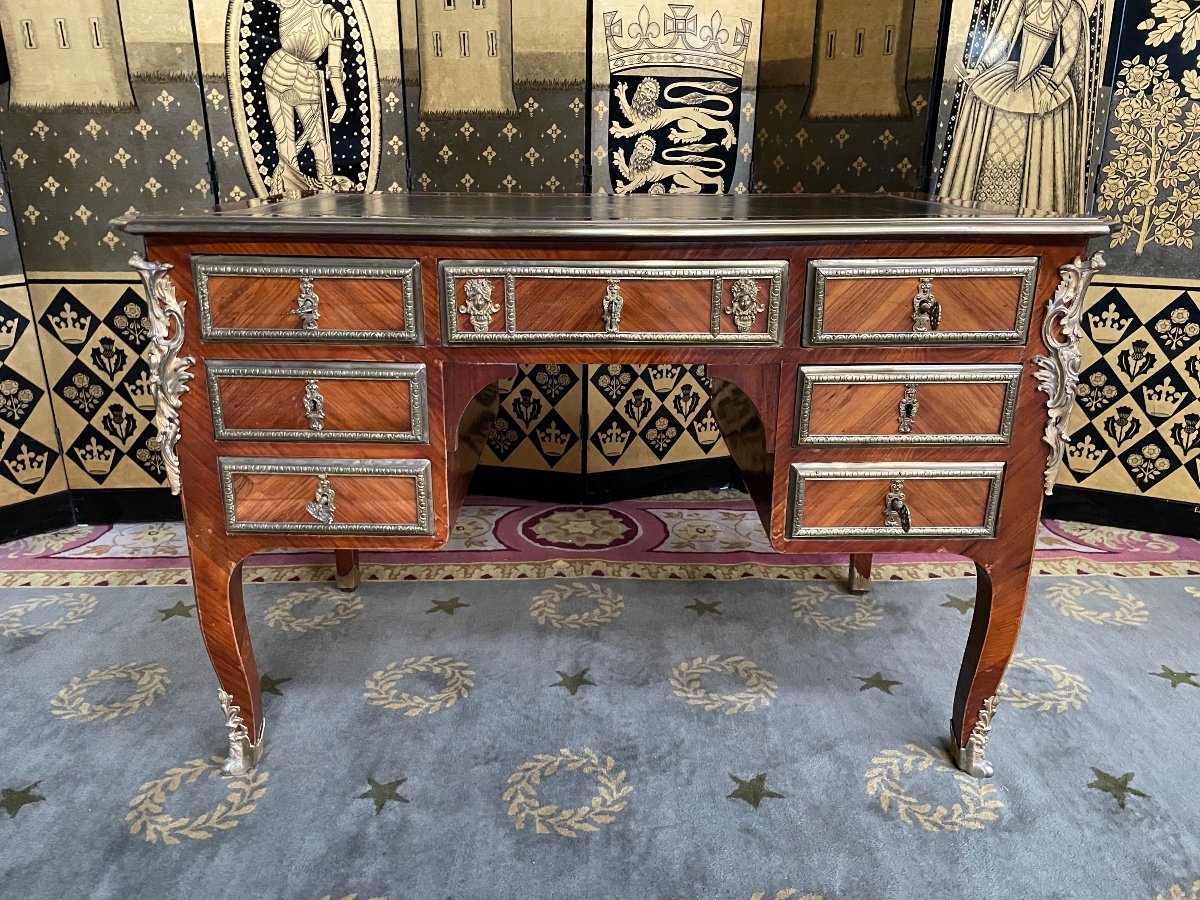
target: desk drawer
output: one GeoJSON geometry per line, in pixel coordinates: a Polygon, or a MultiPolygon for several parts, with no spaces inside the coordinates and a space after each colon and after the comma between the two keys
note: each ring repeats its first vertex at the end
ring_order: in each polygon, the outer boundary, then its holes
{"type": "Polygon", "coordinates": [[[419,263],[411,260],[230,256],[197,256],[193,258],[193,272],[203,339],[224,341],[357,342],[420,343],[419,263]]]}
{"type": "Polygon", "coordinates": [[[556,344],[695,343],[710,345],[778,345],[787,283],[787,261],[725,262],[676,262],[600,263],[496,261],[444,261],[440,264],[442,313],[447,344],[556,344]]]}
{"type": "Polygon", "coordinates": [[[357,441],[427,443],[426,366],[419,364],[313,363],[210,361],[206,363],[215,436],[218,440],[357,441]]]}
{"type": "Polygon", "coordinates": [[[227,532],[232,533],[430,535],[434,533],[431,463],[427,460],[274,459],[237,457],[220,457],[219,466],[227,532]]]}
{"type": "Polygon", "coordinates": [[[807,366],[799,369],[799,382],[796,444],[802,446],[822,445],[981,444],[1007,444],[1010,440],[1022,368],[1018,366],[980,366],[877,366],[873,367],[807,366]]]}
{"type": "Polygon", "coordinates": [[[1036,257],[984,259],[826,259],[810,261],[808,286],[810,314],[806,327],[806,345],[1023,344],[1027,338],[1038,265],[1036,257]]]}
{"type": "Polygon", "coordinates": [[[971,464],[831,463],[802,463],[792,464],[788,530],[789,538],[867,538],[992,537],[995,533],[1004,466],[1000,461],[971,464]]]}

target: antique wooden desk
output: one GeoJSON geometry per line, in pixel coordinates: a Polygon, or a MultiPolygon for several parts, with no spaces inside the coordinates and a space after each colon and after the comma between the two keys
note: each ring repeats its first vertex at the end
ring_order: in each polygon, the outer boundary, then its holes
{"type": "Polygon", "coordinates": [[[323,195],[190,214],[142,215],[119,223],[147,240],[147,259],[133,257],[150,297],[157,419],[170,485],[182,490],[200,628],[218,678],[230,745],[227,773],[253,767],[263,747],[262,699],[241,593],[241,561],[255,551],[284,544],[335,550],[340,585],[355,587],[358,549],[434,549],[446,541],[496,409],[497,383],[519,362],[705,364],[717,382],[714,412],[774,547],[783,552],[847,552],[852,590],[868,588],[871,552],[946,551],[976,561],[978,598],[953,701],[951,729],[959,766],[980,777],[992,773],[984,753],[999,684],[1021,624],[1043,491],[1049,491],[1063,453],[1067,419],[1078,375],[1081,297],[1100,259],[1084,262],[1087,239],[1109,233],[1106,223],[1090,218],[1013,218],[887,195],[706,197],[323,195]]]}

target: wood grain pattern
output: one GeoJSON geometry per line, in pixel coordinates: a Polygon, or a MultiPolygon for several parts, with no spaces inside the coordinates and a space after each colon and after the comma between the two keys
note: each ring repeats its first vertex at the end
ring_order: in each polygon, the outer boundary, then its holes
{"type": "MultiPolygon", "coordinates": [[[[252,736],[262,731],[261,698],[240,591],[240,560],[283,543],[307,549],[432,549],[446,542],[496,405],[494,383],[520,363],[705,363],[715,379],[714,410],[774,547],[786,553],[853,553],[856,572],[869,573],[869,552],[957,553],[977,561],[979,597],[952,707],[954,739],[964,745],[987,698],[995,694],[1019,632],[1041,501],[1046,406],[1033,375],[1032,356],[1046,352],[1040,337],[1041,317],[1058,281],[1057,268],[1083,251],[1081,239],[1062,235],[909,240],[900,221],[893,237],[858,240],[726,241],[714,222],[711,241],[647,239],[633,243],[580,238],[512,240],[415,238],[376,239],[165,234],[148,237],[149,257],[175,266],[172,278],[188,319],[183,354],[197,357],[196,378],[181,410],[181,459],[187,528],[202,633],[219,681],[243,709],[252,736]],[[787,260],[792,275],[785,300],[782,346],[708,347],[681,342],[659,346],[588,345],[447,347],[439,327],[427,327],[423,346],[339,343],[200,341],[190,262],[195,253],[419,260],[424,322],[439,323],[441,310],[437,269],[440,260],[562,260],[590,262],[787,260]],[[328,443],[320,445],[320,456],[356,459],[429,459],[432,464],[434,535],[413,537],[226,534],[217,471],[217,456],[313,457],[315,444],[214,441],[204,360],[419,362],[428,366],[429,445],[328,443]],[[803,273],[810,259],[996,257],[1040,257],[1028,344],[1004,346],[942,345],[807,348],[802,338],[808,309],[803,273]],[[795,447],[798,373],[800,365],[1022,365],[1012,444],[956,447],[795,447]],[[894,538],[865,541],[788,538],[789,469],[793,462],[987,462],[1006,464],[996,539],[894,538]]],[[[1017,279],[942,279],[935,287],[947,325],[956,329],[1005,330],[1015,322],[1017,279]]],[[[876,280],[836,290],[834,326],[910,329],[914,284],[876,280]]],[[[403,326],[393,285],[366,290],[356,281],[340,303],[338,285],[322,287],[322,325],[389,330],[403,326]]],[[[221,287],[235,327],[262,327],[264,317],[295,328],[296,317],[287,315],[297,294],[278,285],[221,287]]],[[[708,331],[709,297],[698,328],[699,294],[679,305],[679,294],[662,284],[638,291],[639,307],[663,314],[644,326],[708,331]]],[[[990,423],[997,399],[974,391],[936,396],[921,388],[921,428],[945,422],[937,410],[956,406],[955,422],[990,423]]],[[[243,486],[261,514],[294,517],[313,496],[314,477],[243,486]]],[[[907,482],[915,521],[978,519],[979,498],[957,490],[928,494],[907,482]]],[[[871,484],[845,507],[845,491],[818,500],[819,516],[881,520],[881,485],[871,484]]],[[[365,517],[383,515],[379,503],[400,503],[387,513],[408,510],[402,491],[356,493],[354,486],[336,481],[340,506],[365,517]]],[[[542,321],[564,328],[562,293],[542,284],[542,321]]],[[[864,401],[866,421],[884,423],[893,395],[864,401]]],[[[599,317],[599,295],[588,285],[586,315],[599,317]]]]}
{"type": "MultiPolygon", "coordinates": [[[[416,482],[412,477],[396,476],[362,476],[333,474],[327,479],[335,494],[336,524],[415,524],[419,521],[416,482]]],[[[320,527],[316,519],[306,511],[306,506],[316,495],[318,482],[315,475],[239,474],[232,475],[235,509],[238,521],[244,523],[293,523],[320,527]]]]}
{"type": "MultiPolygon", "coordinates": [[[[914,436],[967,436],[986,437],[999,434],[1007,386],[1001,383],[914,383],[918,407],[909,433],[914,436]]],[[[813,386],[811,415],[808,433],[814,435],[892,436],[901,434],[899,413],[905,390],[904,383],[872,384],[838,384],[820,383],[813,386]]]]}
{"type": "MultiPolygon", "coordinates": [[[[302,289],[299,278],[212,275],[208,280],[212,325],[217,328],[244,329],[294,329],[302,327],[302,320],[294,312],[302,289]]],[[[312,283],[319,300],[320,330],[401,331],[406,327],[403,282],[391,279],[348,279],[318,278],[312,283]]]]}
{"type": "MultiPolygon", "coordinates": [[[[412,386],[409,381],[393,379],[352,379],[319,377],[315,380],[323,400],[324,426],[320,433],[325,439],[334,440],[339,432],[384,432],[407,433],[413,429],[413,405],[412,386]]],[[[247,430],[311,431],[304,404],[307,378],[266,378],[220,375],[217,380],[221,408],[225,425],[228,429],[247,430]]]]}
{"type": "MultiPolygon", "coordinates": [[[[810,477],[805,479],[803,517],[801,524],[805,527],[879,527],[883,525],[884,500],[889,491],[891,479],[825,479],[810,477]]],[[[978,527],[985,523],[990,480],[958,478],[935,479],[911,478],[902,482],[907,505],[910,510],[913,528],[978,527]]],[[[898,530],[897,538],[903,537],[898,530]]]]}
{"type": "MultiPolygon", "coordinates": [[[[913,330],[913,300],[918,290],[918,278],[838,278],[828,280],[826,285],[824,327],[825,332],[848,334],[893,333],[911,334],[913,330]]],[[[1021,285],[1020,277],[933,277],[933,293],[941,308],[941,322],[938,330],[944,332],[982,332],[1013,331],[1016,325],[1021,285]]]]}

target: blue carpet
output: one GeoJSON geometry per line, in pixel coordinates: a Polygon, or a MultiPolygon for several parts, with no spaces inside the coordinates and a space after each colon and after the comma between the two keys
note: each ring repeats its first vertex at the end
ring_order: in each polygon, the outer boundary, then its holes
{"type": "Polygon", "coordinates": [[[0,892],[3,897],[558,898],[716,898],[770,900],[958,897],[1195,899],[1200,896],[1200,828],[1196,752],[1200,721],[1200,599],[1196,578],[1068,574],[1036,577],[1018,658],[1009,675],[989,746],[997,777],[979,782],[950,768],[945,747],[953,683],[969,623],[973,580],[947,577],[881,581],[865,599],[842,594],[837,582],[767,578],[673,580],[603,577],[365,583],[353,596],[339,594],[327,583],[266,582],[247,586],[247,604],[264,680],[268,754],[252,777],[218,779],[213,755],[224,746],[214,678],[201,648],[188,586],[75,586],[61,572],[55,585],[0,590],[0,643],[6,711],[0,726],[0,892]]]}

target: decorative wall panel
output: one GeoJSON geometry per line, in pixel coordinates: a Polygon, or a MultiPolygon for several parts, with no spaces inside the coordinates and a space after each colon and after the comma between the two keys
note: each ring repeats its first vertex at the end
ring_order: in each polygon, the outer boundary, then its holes
{"type": "Polygon", "coordinates": [[[944,79],[941,89],[942,109],[934,152],[936,193],[949,200],[980,203],[996,209],[1057,211],[1072,214],[1090,210],[1098,145],[1107,106],[1107,91],[1103,90],[1105,63],[1115,0],[956,0],[952,6],[944,79]]]}
{"type": "Polygon", "coordinates": [[[759,192],[851,191],[913,191],[923,187],[926,137],[931,110],[931,83],[936,62],[941,8],[941,0],[893,0],[869,4],[830,0],[765,0],[753,189],[759,192]]]}

